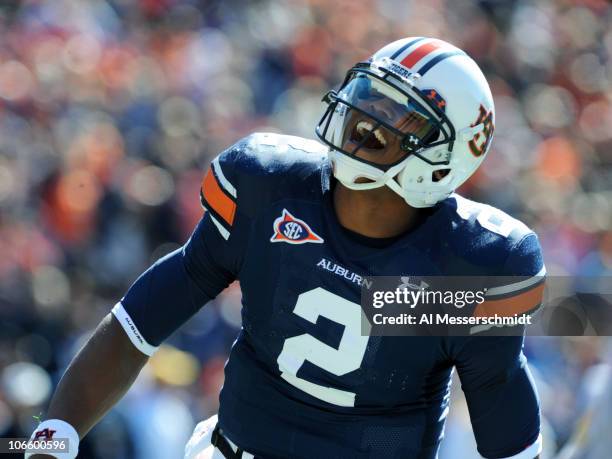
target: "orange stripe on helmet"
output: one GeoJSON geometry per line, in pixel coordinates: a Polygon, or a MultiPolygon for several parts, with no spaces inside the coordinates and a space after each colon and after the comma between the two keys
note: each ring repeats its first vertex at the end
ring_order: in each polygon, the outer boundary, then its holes
{"type": "Polygon", "coordinates": [[[415,49],[405,57],[401,62],[403,66],[410,68],[427,55],[441,47],[444,44],[436,41],[430,41],[420,46],[415,49]]]}
{"type": "Polygon", "coordinates": [[[210,167],[207,173],[203,180],[201,189],[204,198],[213,211],[217,213],[223,220],[230,225],[232,225],[234,220],[236,209],[236,204],[228,195],[224,193],[211,168],[210,167]]]}
{"type": "Polygon", "coordinates": [[[487,300],[477,306],[474,312],[474,317],[491,317],[495,315],[503,316],[507,317],[527,313],[535,309],[542,301],[545,284],[541,283],[533,288],[514,296],[497,300],[487,300]]]}

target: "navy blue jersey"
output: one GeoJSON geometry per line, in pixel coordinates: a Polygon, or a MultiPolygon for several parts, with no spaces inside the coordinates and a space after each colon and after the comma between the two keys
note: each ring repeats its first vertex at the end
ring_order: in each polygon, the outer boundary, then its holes
{"type": "MultiPolygon", "coordinates": [[[[420,226],[383,247],[371,247],[348,233],[336,219],[331,198],[333,179],[325,149],[314,141],[273,134],[252,134],[215,158],[203,182],[201,197],[207,211],[186,245],[155,264],[137,280],[114,311],[135,344],[148,353],[196,311],[235,280],[239,280],[242,292],[242,327],[225,368],[225,383],[220,395],[219,424],[227,436],[241,448],[264,458],[406,458],[429,459],[436,456],[449,404],[449,387],[453,368],[457,369],[467,400],[479,452],[486,458],[533,458],[538,453],[540,420],[537,396],[522,353],[523,337],[510,336],[436,337],[378,337],[361,335],[360,286],[365,276],[401,275],[440,276],[542,276],[544,268],[537,236],[523,224],[496,209],[454,195],[435,206],[420,226]]],[[[503,287],[505,297],[512,296],[513,286],[503,287]]]]}

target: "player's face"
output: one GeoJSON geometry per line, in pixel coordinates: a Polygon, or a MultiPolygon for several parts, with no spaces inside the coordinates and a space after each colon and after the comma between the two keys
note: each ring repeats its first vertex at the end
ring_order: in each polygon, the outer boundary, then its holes
{"type": "Polygon", "coordinates": [[[405,134],[413,134],[420,139],[425,139],[432,133],[434,129],[426,113],[408,101],[405,95],[394,89],[374,79],[361,74],[349,82],[341,94],[341,98],[346,100],[359,109],[349,109],[344,124],[343,149],[348,152],[355,152],[356,156],[360,158],[382,166],[396,163],[409,154],[400,147],[405,134]],[[399,130],[404,135],[401,135],[385,126],[399,130]]]}

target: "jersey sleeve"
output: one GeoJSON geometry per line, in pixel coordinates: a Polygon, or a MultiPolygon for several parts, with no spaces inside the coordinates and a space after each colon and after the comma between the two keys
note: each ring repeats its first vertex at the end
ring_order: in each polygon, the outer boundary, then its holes
{"type": "Polygon", "coordinates": [[[239,174],[237,174],[238,146],[233,146],[214,159],[203,180],[199,196],[206,211],[189,239],[184,246],[157,261],[139,277],[112,311],[135,346],[147,355],[152,355],[159,344],[176,330],[209,301],[214,298],[232,282],[238,278],[250,229],[250,220],[240,208],[239,174]]]}
{"type": "MultiPolygon", "coordinates": [[[[540,430],[540,413],[537,392],[523,353],[524,336],[477,336],[460,338],[453,357],[467,402],[471,421],[479,452],[485,458],[533,459],[540,453],[542,445],[540,430]]],[[[495,287],[492,294],[483,304],[488,303],[488,313],[501,313],[510,310],[514,313],[528,312],[537,308],[542,298],[541,287],[545,271],[539,243],[535,234],[531,233],[522,238],[512,249],[503,268],[506,279],[514,279],[511,283],[495,287]]]]}
{"type": "Polygon", "coordinates": [[[499,276],[491,277],[489,280],[484,302],[475,309],[474,315],[483,317],[496,315],[508,316],[534,313],[541,305],[544,292],[546,272],[537,236],[533,233],[529,233],[516,244],[510,254],[499,276]]]}

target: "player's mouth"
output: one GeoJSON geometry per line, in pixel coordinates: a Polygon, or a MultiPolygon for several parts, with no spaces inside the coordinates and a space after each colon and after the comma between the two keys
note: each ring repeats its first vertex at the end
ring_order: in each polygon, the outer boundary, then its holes
{"type": "Polygon", "coordinates": [[[368,137],[363,146],[368,149],[375,150],[379,150],[384,149],[387,145],[387,140],[379,128],[374,129],[374,125],[367,121],[362,120],[357,123],[352,130],[350,137],[350,141],[360,144],[367,135],[368,137]],[[374,130],[374,135],[369,134],[374,130]]]}

